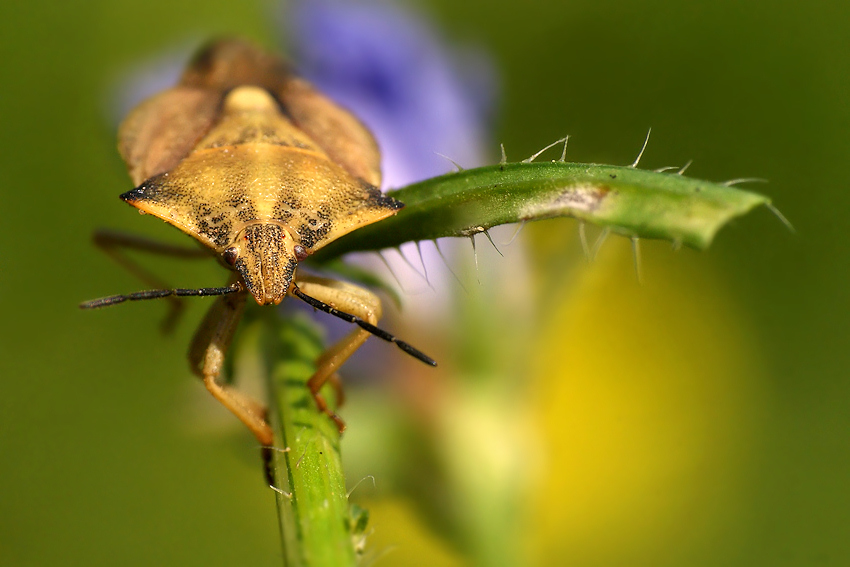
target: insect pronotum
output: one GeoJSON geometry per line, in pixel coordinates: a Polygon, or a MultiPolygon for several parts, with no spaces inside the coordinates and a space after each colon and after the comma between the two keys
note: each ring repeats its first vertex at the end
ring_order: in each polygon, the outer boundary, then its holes
{"type": "MultiPolygon", "coordinates": [[[[218,381],[228,347],[249,295],[260,305],[277,305],[289,294],[359,327],[320,356],[308,386],[319,410],[330,416],[342,431],[344,424],[329,408],[319,391],[351,354],[372,334],[394,343],[409,354],[432,366],[437,363],[416,349],[375,326],[381,315],[381,303],[374,293],[351,284],[297,272],[298,264],[317,250],[345,234],[395,214],[404,204],[380,193],[380,154],[371,133],[355,118],[290,71],[285,61],[242,41],[222,39],[199,51],[177,85],[141,103],[125,120],[119,130],[119,148],[136,188],[121,195],[121,199],[145,213],[156,216],[195,238],[231,272],[228,286],[196,289],[156,289],[84,302],[81,308],[97,308],[132,300],[197,296],[217,296],[193,338],[189,354],[190,364],[212,395],[239,418],[265,447],[274,443],[263,405],[218,381]]],[[[110,232],[98,232],[95,242],[151,286],[164,287],[157,279],[124,257],[118,250],[128,248],[187,257],[198,252],[110,232]]]]}

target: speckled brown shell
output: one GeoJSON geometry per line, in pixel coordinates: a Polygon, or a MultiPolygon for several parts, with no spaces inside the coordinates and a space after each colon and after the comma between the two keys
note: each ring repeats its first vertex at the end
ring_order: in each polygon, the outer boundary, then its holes
{"type": "Polygon", "coordinates": [[[123,200],[180,228],[220,254],[246,226],[259,223],[280,225],[309,253],[357,228],[394,214],[402,204],[380,193],[379,153],[373,137],[357,119],[290,73],[284,61],[242,41],[226,40],[211,44],[196,57],[177,86],[142,103],[123,123],[119,133],[119,148],[137,188],[122,195],[123,200]]]}

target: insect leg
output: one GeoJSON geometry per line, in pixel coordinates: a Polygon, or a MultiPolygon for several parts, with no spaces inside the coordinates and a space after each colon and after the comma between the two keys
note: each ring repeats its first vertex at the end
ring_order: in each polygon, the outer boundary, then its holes
{"type": "MultiPolygon", "coordinates": [[[[128,249],[141,251],[150,253],[187,259],[195,259],[210,258],[210,253],[206,249],[195,247],[182,247],[159,242],[148,238],[119,231],[100,229],[93,234],[93,243],[117,263],[150,287],[157,288],[167,288],[171,287],[127,256],[123,251],[128,249]]],[[[183,303],[177,296],[169,298],[170,309],[162,323],[162,330],[166,333],[170,332],[178,320],[183,308],[183,303]]]]}
{"type": "MultiPolygon", "coordinates": [[[[334,280],[306,275],[296,277],[296,283],[304,293],[337,309],[356,316],[375,326],[382,313],[381,303],[378,297],[370,291],[351,284],[334,280]]],[[[320,392],[323,385],[330,380],[341,366],[365,341],[371,334],[362,328],[355,328],[352,332],[324,352],[316,361],[317,370],[307,383],[318,408],[334,420],[341,432],[346,426],[340,417],[331,411],[320,392]]]]}
{"type": "Polygon", "coordinates": [[[336,399],[336,404],[337,408],[341,407],[345,402],[345,394],[342,383],[341,379],[338,373],[334,373],[329,377],[327,381],[331,386],[333,388],[336,399]]]}
{"type": "Polygon", "coordinates": [[[235,293],[228,295],[220,296],[206,314],[191,343],[189,354],[190,365],[193,371],[202,378],[209,392],[248,427],[263,446],[273,445],[273,433],[265,418],[266,408],[257,401],[228,386],[219,383],[217,379],[222,370],[226,353],[244,309],[247,293],[235,293]]]}

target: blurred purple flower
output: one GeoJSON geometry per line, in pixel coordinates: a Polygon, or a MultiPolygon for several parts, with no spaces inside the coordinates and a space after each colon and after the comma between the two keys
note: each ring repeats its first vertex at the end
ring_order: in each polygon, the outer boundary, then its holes
{"type": "Polygon", "coordinates": [[[298,71],[322,91],[358,116],[375,134],[383,155],[384,187],[397,187],[450,171],[454,167],[441,154],[466,167],[482,166],[492,149],[486,147],[497,91],[494,67],[484,52],[471,49],[448,50],[423,17],[381,0],[295,0],[285,14],[284,24],[298,71]]]}
{"type": "MultiPolygon", "coordinates": [[[[476,167],[489,162],[487,155],[496,153],[491,144],[490,131],[498,93],[496,73],[491,60],[483,51],[472,48],[449,48],[423,16],[383,0],[292,0],[286,7],[282,24],[297,71],[324,93],[349,110],[367,125],[376,137],[382,152],[383,188],[394,188],[448,172],[455,169],[447,157],[464,167],[476,167]]],[[[349,375],[378,376],[384,345],[370,340],[348,363],[349,375]]],[[[432,287],[450,285],[450,277],[443,262],[433,247],[423,248],[421,260],[426,264],[432,287]]],[[[431,296],[406,305],[407,315],[420,322],[439,318],[443,312],[433,289],[431,296]]],[[[398,258],[388,258],[392,272],[404,292],[423,288],[423,278],[398,258]]],[[[385,270],[376,256],[359,254],[356,260],[380,272],[385,270]]],[[[325,322],[332,340],[346,332],[347,328],[325,322]]],[[[421,251],[412,242],[400,248],[409,257],[418,257],[421,251]]]]}

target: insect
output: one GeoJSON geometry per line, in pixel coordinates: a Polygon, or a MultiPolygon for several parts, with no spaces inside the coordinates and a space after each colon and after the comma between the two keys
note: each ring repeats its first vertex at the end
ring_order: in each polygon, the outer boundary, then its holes
{"type": "Polygon", "coordinates": [[[371,292],[351,284],[298,272],[298,265],[323,246],[352,231],[395,214],[404,204],[380,193],[380,154],[371,133],[354,117],[291,72],[284,60],[240,40],[218,40],[200,51],[184,73],[178,85],[142,102],[125,120],[119,129],[119,148],[136,188],[121,195],[125,202],[176,227],[199,241],[205,250],[188,250],[115,233],[98,232],[96,242],[152,286],[160,282],[119,253],[124,247],[177,256],[214,255],[231,273],[227,286],[196,289],[158,289],[102,298],[81,304],[82,309],[97,308],[134,300],[195,296],[218,296],[195,333],[189,351],[190,365],[212,395],[244,423],[264,447],[274,442],[263,404],[218,381],[225,356],[249,295],[260,305],[277,305],[288,295],[360,326],[320,356],[308,386],[319,410],[331,417],[342,432],[345,423],[329,409],[319,390],[372,333],[428,364],[437,365],[430,357],[375,326],[382,312],[379,298],[371,292]]]}

